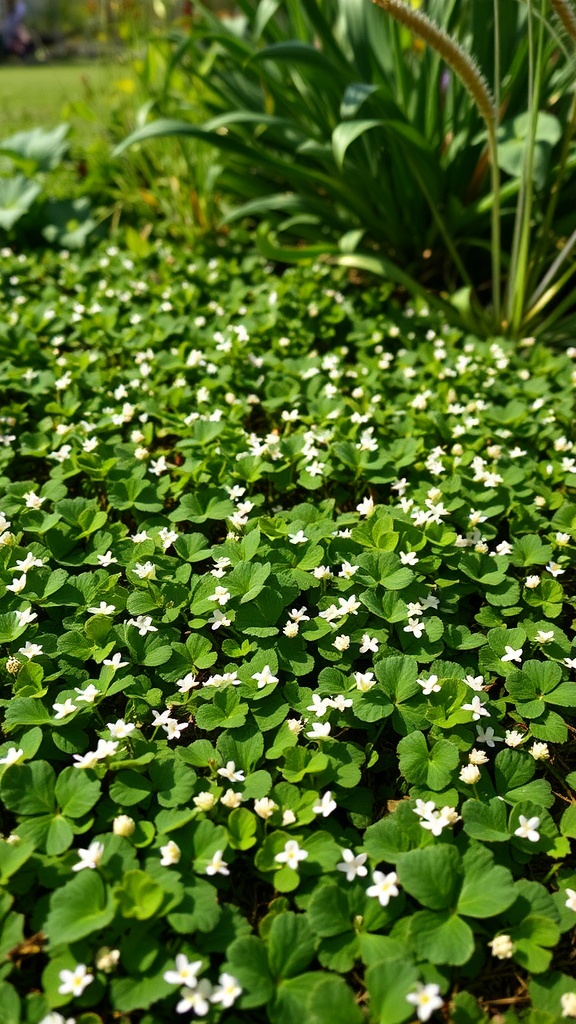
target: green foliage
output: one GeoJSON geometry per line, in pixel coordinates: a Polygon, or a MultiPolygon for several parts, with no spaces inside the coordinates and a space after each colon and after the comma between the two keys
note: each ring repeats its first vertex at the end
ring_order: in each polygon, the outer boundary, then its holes
{"type": "Polygon", "coordinates": [[[0,159],[2,166],[0,177],[0,230],[8,240],[17,237],[42,236],[51,243],[79,249],[96,225],[91,216],[87,201],[78,198],[56,201],[50,198],[49,184],[46,180],[49,173],[60,166],[67,154],[68,148],[67,136],[70,127],[66,124],[61,124],[51,130],[36,128],[23,132],[19,132],[0,141],[0,159]],[[8,173],[3,169],[9,167],[8,173]]]}
{"type": "Polygon", "coordinates": [[[573,39],[553,20],[551,5],[485,4],[480,8],[435,0],[420,4],[383,0],[379,6],[348,0],[278,4],[242,2],[239,13],[224,19],[201,7],[190,34],[174,32],[160,87],[152,88],[145,119],[115,151],[154,139],[179,139],[192,151],[210,145],[222,155],[217,189],[233,204],[225,222],[247,216],[259,222],[258,240],[266,256],[279,262],[312,262],[320,253],[343,265],[381,275],[415,295],[423,296],[466,328],[487,333],[495,329],[521,337],[543,320],[548,328],[563,317],[563,332],[570,338],[574,264],[572,257],[574,133],[573,75],[576,22],[572,24],[573,39]],[[483,105],[470,84],[475,58],[487,80],[483,105]],[[492,248],[492,309],[483,299],[492,248]],[[190,92],[200,100],[200,110],[190,111],[190,92]]]}
{"type": "Polygon", "coordinates": [[[400,311],[381,289],[359,294],[340,267],[288,268],[277,278],[259,257],[230,241],[226,252],[186,254],[152,243],[146,256],[98,246],[81,258],[65,253],[22,256],[4,249],[0,306],[0,382],[5,398],[0,449],[0,1006],[10,1023],[39,1024],[53,1011],[80,1024],[101,1024],[112,1014],[145,1024],[160,1024],[186,1010],[205,1020],[279,1024],[402,1024],[423,1015],[478,1024],[501,1008],[494,977],[526,979],[525,1021],[561,1016],[567,989],[564,938],[574,924],[576,888],[569,847],[576,834],[570,730],[574,727],[574,423],[573,350],[559,355],[540,342],[521,346],[462,335],[422,307],[400,311]]]}

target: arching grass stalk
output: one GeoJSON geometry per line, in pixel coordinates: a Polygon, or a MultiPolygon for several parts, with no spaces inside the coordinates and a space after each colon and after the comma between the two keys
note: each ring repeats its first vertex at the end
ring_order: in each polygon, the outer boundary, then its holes
{"type": "Polygon", "coordinates": [[[507,317],[513,332],[517,332],[523,319],[528,281],[528,267],[530,252],[530,240],[532,229],[532,212],[534,193],[534,164],[543,64],[544,36],[544,7],[547,0],[541,0],[537,39],[534,39],[534,8],[532,0],[527,0],[528,12],[529,56],[529,76],[528,107],[530,122],[522,168],[522,182],[516,212],[511,264],[507,292],[507,317]]]}
{"type": "MultiPolygon", "coordinates": [[[[538,282],[538,271],[547,243],[553,242],[552,227],[564,175],[568,167],[572,140],[576,131],[576,90],[573,95],[568,123],[564,136],[561,154],[540,234],[532,267],[531,286],[533,290],[527,303],[529,308],[525,319],[532,317],[542,306],[549,302],[560,286],[557,281],[553,287],[549,287],[565,259],[570,255],[575,243],[573,234],[564,245],[542,280],[538,282]]],[[[576,52],[576,15],[566,0],[550,0],[551,5],[570,38],[576,52]]]]}
{"type": "Polygon", "coordinates": [[[487,130],[494,201],[492,208],[492,237],[491,241],[493,314],[496,329],[500,326],[501,312],[500,289],[501,264],[500,249],[500,207],[499,203],[500,179],[497,157],[497,111],[494,97],[485,78],[473,57],[462,48],[458,42],[432,22],[422,11],[413,9],[400,0],[372,0],[397,21],[419,36],[436,51],[457,76],[471,97],[485,123],[487,130]]]}

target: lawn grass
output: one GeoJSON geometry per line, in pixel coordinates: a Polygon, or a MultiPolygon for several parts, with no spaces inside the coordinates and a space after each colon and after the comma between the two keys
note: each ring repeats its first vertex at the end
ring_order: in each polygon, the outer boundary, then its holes
{"type": "MultiPolygon", "coordinates": [[[[107,92],[112,92],[118,82],[129,77],[130,72],[119,63],[102,63],[93,61],[72,64],[20,65],[7,65],[0,68],[0,139],[20,130],[25,130],[37,125],[52,127],[67,117],[70,104],[100,95],[103,102],[107,92]]],[[[75,125],[75,134],[78,144],[89,141],[94,128],[87,122],[75,125]]]]}

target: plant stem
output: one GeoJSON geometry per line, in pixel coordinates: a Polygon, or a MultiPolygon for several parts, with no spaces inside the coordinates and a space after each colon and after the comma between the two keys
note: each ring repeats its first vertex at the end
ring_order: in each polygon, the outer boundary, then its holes
{"type": "Polygon", "coordinates": [[[536,48],[534,41],[534,13],[532,0],[527,0],[528,7],[529,55],[529,79],[528,108],[530,123],[522,169],[522,184],[516,214],[513,248],[508,293],[508,318],[513,334],[518,331],[523,318],[526,300],[528,262],[534,188],[533,178],[535,149],[539,110],[540,90],[542,78],[543,50],[543,8],[545,0],[541,0],[541,7],[536,48]]]}

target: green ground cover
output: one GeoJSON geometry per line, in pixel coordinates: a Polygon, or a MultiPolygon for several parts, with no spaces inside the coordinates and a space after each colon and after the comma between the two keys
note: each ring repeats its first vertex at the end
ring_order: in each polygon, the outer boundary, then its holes
{"type": "Polygon", "coordinates": [[[259,1024],[383,1024],[446,1019],[461,1024],[498,1020],[551,1024],[576,1015],[572,930],[576,921],[576,879],[569,845],[576,836],[574,580],[576,534],[574,408],[576,348],[559,351],[534,340],[477,339],[447,326],[424,308],[393,305],[389,285],[355,284],[322,264],[276,274],[261,259],[229,240],[225,251],[205,256],[154,245],[144,260],[110,247],[79,255],[1,253],[0,382],[5,395],[0,453],[1,742],[0,747],[0,1002],[6,1023],[163,1024],[174,1016],[259,1024]]]}

